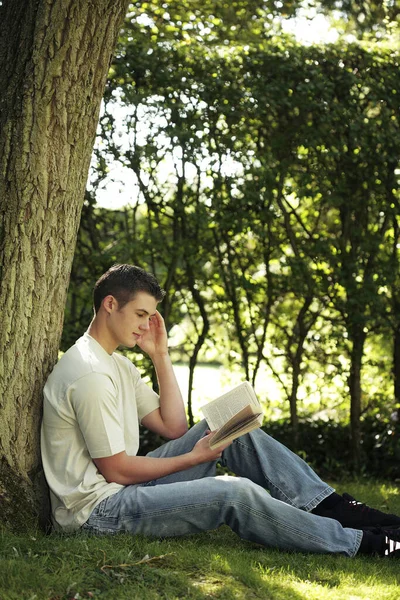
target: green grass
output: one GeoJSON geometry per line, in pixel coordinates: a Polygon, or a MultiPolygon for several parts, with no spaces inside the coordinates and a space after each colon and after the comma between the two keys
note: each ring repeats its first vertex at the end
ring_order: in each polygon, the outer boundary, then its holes
{"type": "MultiPolygon", "coordinates": [[[[92,537],[81,534],[66,536],[55,534],[46,536],[38,531],[16,536],[6,531],[0,532],[0,600],[79,600],[91,598],[116,600],[189,599],[251,600],[258,598],[265,600],[398,600],[400,596],[400,561],[361,556],[352,559],[336,556],[288,553],[265,549],[259,546],[241,541],[226,527],[217,531],[191,537],[158,541],[126,535],[92,537]]],[[[378,508],[400,514],[400,489],[394,485],[362,481],[338,486],[338,491],[347,491],[378,508]]]]}

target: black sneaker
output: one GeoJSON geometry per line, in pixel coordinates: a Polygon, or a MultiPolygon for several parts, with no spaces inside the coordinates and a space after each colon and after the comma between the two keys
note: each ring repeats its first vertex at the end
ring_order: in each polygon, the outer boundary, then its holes
{"type": "Polygon", "coordinates": [[[400,529],[394,530],[387,530],[383,536],[384,540],[382,544],[381,549],[378,554],[378,555],[389,558],[400,558],[400,529]]]}
{"type": "Polygon", "coordinates": [[[363,536],[359,550],[359,554],[365,554],[390,558],[400,558],[400,529],[395,530],[388,530],[384,533],[378,533],[370,531],[364,531],[363,536]]]}
{"type": "Polygon", "coordinates": [[[385,551],[384,555],[388,558],[400,558],[400,542],[397,542],[387,537],[386,540],[385,551]]]}
{"type": "Polygon", "coordinates": [[[400,528],[400,517],[392,514],[387,514],[372,508],[363,503],[359,502],[355,498],[348,494],[344,493],[341,500],[336,505],[329,509],[323,508],[315,512],[321,516],[334,519],[338,521],[345,527],[363,530],[382,530],[389,529],[391,530],[400,528]]]}

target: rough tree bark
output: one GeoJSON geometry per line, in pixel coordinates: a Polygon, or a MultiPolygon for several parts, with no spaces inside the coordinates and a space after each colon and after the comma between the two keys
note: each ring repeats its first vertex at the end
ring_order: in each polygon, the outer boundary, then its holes
{"type": "Polygon", "coordinates": [[[100,105],[112,53],[115,46],[119,27],[128,7],[128,0],[3,0],[0,9],[0,297],[0,521],[15,528],[37,519],[39,503],[34,483],[40,470],[39,435],[42,389],[46,378],[57,358],[66,295],[100,105]]]}

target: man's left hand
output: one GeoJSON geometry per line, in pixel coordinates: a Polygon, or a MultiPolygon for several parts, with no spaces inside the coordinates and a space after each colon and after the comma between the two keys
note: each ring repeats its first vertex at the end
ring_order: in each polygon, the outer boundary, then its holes
{"type": "Polygon", "coordinates": [[[137,343],[140,348],[149,355],[152,359],[159,356],[168,354],[168,339],[166,330],[164,320],[159,311],[156,311],[155,315],[150,318],[149,327],[146,331],[144,331],[137,343]]]}

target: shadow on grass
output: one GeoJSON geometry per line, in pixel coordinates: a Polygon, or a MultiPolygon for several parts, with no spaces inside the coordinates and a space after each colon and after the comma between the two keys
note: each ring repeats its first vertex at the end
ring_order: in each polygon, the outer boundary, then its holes
{"type": "MultiPolygon", "coordinates": [[[[285,578],[276,577],[273,553],[266,562],[269,552],[263,551],[262,565],[260,549],[242,541],[225,529],[187,538],[156,541],[122,534],[110,537],[98,537],[82,535],[64,536],[56,534],[20,536],[2,535],[0,555],[0,600],[38,600],[42,598],[54,600],[81,600],[85,598],[105,598],[114,600],[133,599],[147,600],[184,598],[198,600],[209,598],[224,600],[260,598],[279,600],[303,600],[305,596],[297,592],[285,578]]],[[[286,561],[290,562],[292,555],[286,555],[286,561]]]]}
{"type": "MultiPolygon", "coordinates": [[[[339,556],[280,552],[242,541],[225,526],[219,530],[191,537],[157,540],[124,534],[96,537],[81,533],[72,535],[45,534],[34,532],[18,535],[0,531],[0,600],[81,600],[91,598],[122,600],[194,599],[245,600],[256,598],[267,600],[342,600],[351,596],[359,598],[382,598],[399,600],[398,587],[400,580],[398,561],[361,556],[351,559],[339,556]]],[[[340,485],[339,492],[346,491],[373,506],[400,514],[400,489],[384,484],[351,481],[340,485]]]]}
{"type": "MultiPolygon", "coordinates": [[[[335,555],[322,555],[284,552],[265,548],[239,540],[229,531],[220,531],[212,534],[213,540],[209,545],[229,566],[228,573],[249,590],[253,591],[254,597],[278,599],[298,599],[307,600],[314,598],[319,600],[326,597],[342,600],[351,596],[355,598],[391,598],[399,600],[398,587],[400,582],[399,561],[363,556],[352,558],[335,555]],[[352,590],[362,588],[366,591],[364,595],[353,595],[352,590]],[[220,542],[216,539],[220,535],[220,542]]],[[[201,544],[207,541],[204,537],[201,544]]]]}

